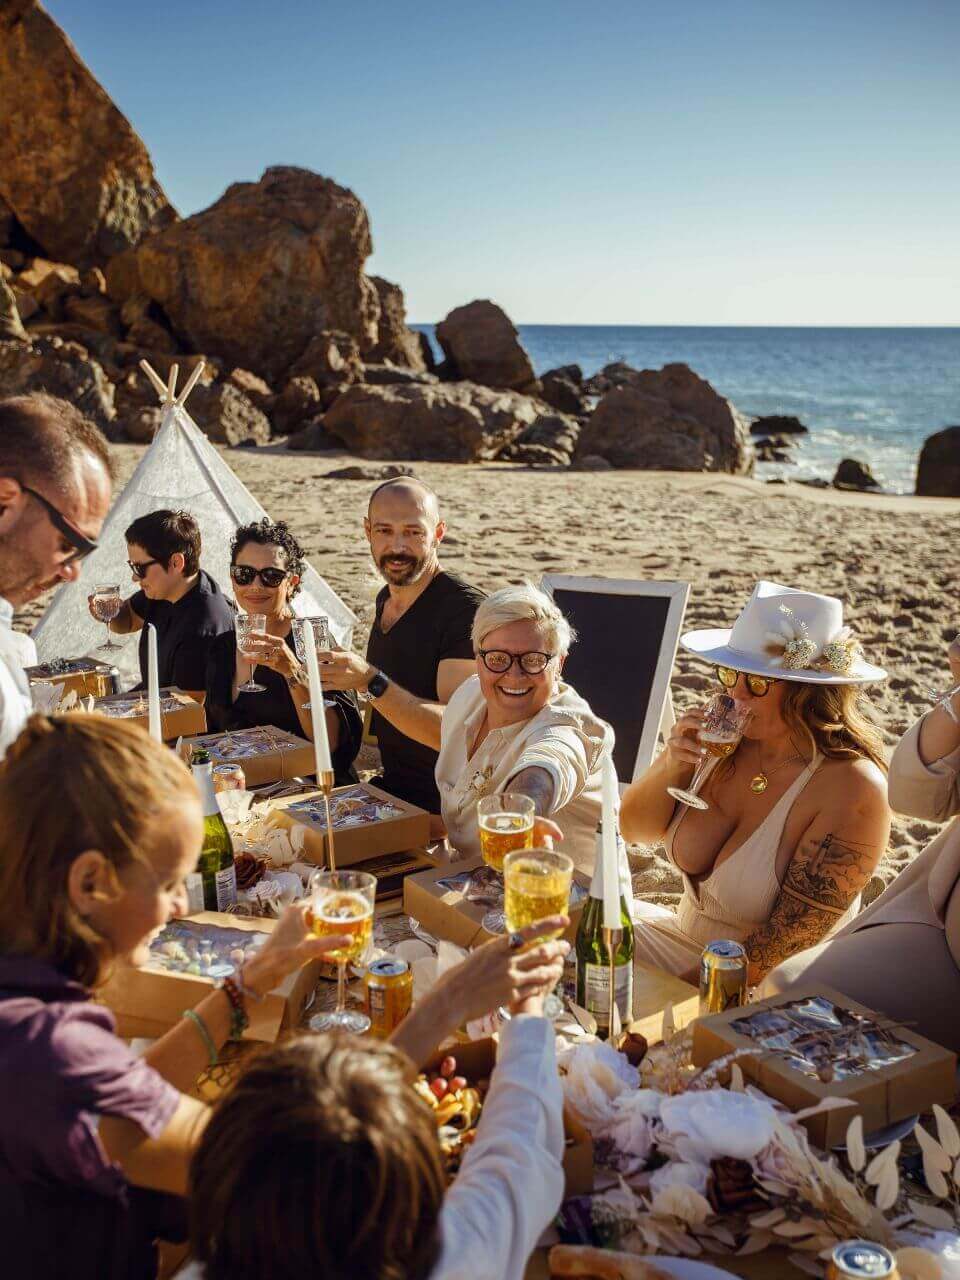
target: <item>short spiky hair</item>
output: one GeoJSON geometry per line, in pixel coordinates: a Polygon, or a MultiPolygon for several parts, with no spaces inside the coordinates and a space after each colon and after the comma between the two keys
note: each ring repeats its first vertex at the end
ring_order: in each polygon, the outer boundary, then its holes
{"type": "MultiPolygon", "coordinates": [[[[277,546],[283,550],[285,557],[285,566],[292,575],[302,578],[306,567],[304,550],[285,522],[272,522],[265,517],[259,521],[240,527],[236,532],[231,543],[231,565],[236,564],[238,555],[244,546],[251,542],[263,546],[277,546]]],[[[299,584],[290,587],[289,596],[293,597],[300,589],[299,584]]]]}

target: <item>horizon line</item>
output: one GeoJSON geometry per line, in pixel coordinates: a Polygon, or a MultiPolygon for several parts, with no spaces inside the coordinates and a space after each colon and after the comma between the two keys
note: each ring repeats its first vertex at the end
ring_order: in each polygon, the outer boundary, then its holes
{"type": "MultiPolygon", "coordinates": [[[[913,329],[960,330],[960,322],[947,324],[939,323],[834,324],[804,323],[757,323],[743,324],[733,323],[681,322],[658,323],[654,322],[549,322],[510,320],[516,326],[551,328],[650,328],[669,329],[673,328],[782,329],[889,330],[913,329]]],[[[420,327],[437,326],[443,320],[425,321],[407,320],[408,325],[420,327]]]]}

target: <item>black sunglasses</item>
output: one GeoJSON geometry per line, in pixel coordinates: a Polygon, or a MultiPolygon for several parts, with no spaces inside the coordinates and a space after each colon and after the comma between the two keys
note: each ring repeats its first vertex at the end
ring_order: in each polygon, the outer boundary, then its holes
{"type": "Polygon", "coordinates": [[[127,563],[134,577],[141,581],[145,577],[150,567],[156,564],[162,564],[160,560],[152,559],[141,562],[135,562],[128,560],[127,563]]]}
{"type": "Polygon", "coordinates": [[[97,541],[88,538],[67,521],[57,508],[40,493],[21,482],[20,486],[23,491],[31,496],[41,504],[52,524],[70,544],[74,549],[73,553],[66,557],[64,563],[79,561],[98,548],[97,541]]]}
{"type": "Polygon", "coordinates": [[[514,654],[508,651],[495,649],[493,650],[479,650],[478,655],[488,671],[495,674],[503,674],[510,670],[515,662],[524,673],[530,675],[542,674],[555,654],[538,651],[530,651],[520,654],[514,654]]]}
{"type": "Polygon", "coordinates": [[[289,575],[290,571],[274,567],[269,567],[258,570],[248,565],[232,565],[230,569],[230,575],[233,581],[239,585],[244,586],[251,585],[255,579],[259,579],[262,585],[270,589],[276,589],[289,575]]]}

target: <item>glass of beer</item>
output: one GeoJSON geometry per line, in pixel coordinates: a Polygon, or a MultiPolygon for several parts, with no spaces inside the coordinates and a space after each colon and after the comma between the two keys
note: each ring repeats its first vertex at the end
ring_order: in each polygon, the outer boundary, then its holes
{"type": "Polygon", "coordinates": [[[251,638],[253,633],[264,633],[266,626],[266,615],[248,613],[238,615],[236,619],[236,627],[237,647],[239,654],[252,664],[251,675],[245,682],[237,686],[237,692],[257,693],[265,691],[265,687],[254,680],[253,675],[259,654],[256,647],[251,647],[251,638]]]}
{"type": "MultiPolygon", "coordinates": [[[[508,853],[504,860],[505,904],[505,921],[507,930],[512,933],[532,923],[554,915],[564,915],[568,911],[573,869],[573,863],[570,857],[558,851],[538,848],[508,853]]],[[[552,992],[546,996],[544,1003],[544,1016],[553,1021],[559,1016],[563,1008],[562,1001],[552,992]]],[[[534,945],[561,936],[558,931],[538,940],[534,945]]]]}
{"type": "Polygon", "coordinates": [[[318,936],[347,935],[351,940],[348,946],[327,953],[326,957],[336,962],[338,971],[337,1005],[335,1011],[313,1017],[309,1024],[313,1031],[341,1030],[361,1034],[370,1028],[370,1020],[365,1013],[346,1009],[346,969],[348,964],[361,961],[369,949],[372,939],[376,878],[369,873],[346,870],[321,870],[311,875],[309,887],[309,916],[313,933],[318,936]]]}
{"type": "MultiPolygon", "coordinates": [[[[503,874],[505,856],[512,851],[532,848],[535,813],[534,803],[528,796],[518,793],[503,792],[495,795],[482,797],[478,803],[478,822],[482,856],[484,864],[499,875],[503,874]]],[[[501,933],[504,928],[504,916],[501,904],[486,912],[482,922],[483,928],[490,933],[501,933]]]]}
{"type": "Polygon", "coordinates": [[[98,651],[117,650],[123,647],[112,641],[109,624],[120,612],[122,605],[122,598],[120,592],[120,584],[99,584],[94,587],[91,602],[92,610],[98,620],[106,624],[107,628],[107,637],[105,642],[98,646],[98,651]]]}
{"type": "Polygon", "coordinates": [[[730,755],[738,746],[744,730],[752,715],[749,709],[740,705],[729,694],[718,694],[710,700],[705,709],[703,722],[698,735],[698,742],[708,753],[698,765],[687,788],[668,787],[666,792],[677,801],[690,807],[706,811],[710,805],[698,793],[713,758],[724,758],[730,755]]]}

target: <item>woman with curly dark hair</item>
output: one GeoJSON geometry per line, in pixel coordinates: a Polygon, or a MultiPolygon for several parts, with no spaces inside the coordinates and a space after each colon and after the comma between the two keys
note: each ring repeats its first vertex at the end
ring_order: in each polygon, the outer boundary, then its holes
{"type": "MultiPolygon", "coordinates": [[[[238,606],[246,613],[266,615],[265,632],[253,637],[259,644],[256,664],[239,656],[233,631],[217,638],[209,654],[207,680],[207,712],[210,723],[216,730],[248,728],[267,724],[312,740],[311,711],[303,706],[310,702],[305,671],[296,655],[291,636],[292,606],[304,569],[304,551],[285,523],[264,520],[238,528],[232,541],[230,573],[238,606]],[[262,692],[244,692],[239,688],[252,676],[254,665],[262,692]]],[[[336,704],[325,711],[333,765],[338,786],[356,780],[351,767],[360,746],[363,724],[353,694],[329,691],[324,696],[336,704]]]]}

